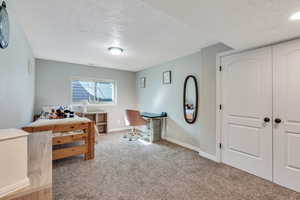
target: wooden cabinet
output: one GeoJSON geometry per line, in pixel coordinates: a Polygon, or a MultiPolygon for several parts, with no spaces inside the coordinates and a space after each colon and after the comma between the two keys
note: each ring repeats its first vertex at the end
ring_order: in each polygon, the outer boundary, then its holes
{"type": "Polygon", "coordinates": [[[107,134],[107,126],[108,114],[104,112],[88,112],[84,113],[79,113],[78,115],[82,117],[85,117],[95,122],[96,125],[98,129],[100,135],[101,134],[107,134]]]}

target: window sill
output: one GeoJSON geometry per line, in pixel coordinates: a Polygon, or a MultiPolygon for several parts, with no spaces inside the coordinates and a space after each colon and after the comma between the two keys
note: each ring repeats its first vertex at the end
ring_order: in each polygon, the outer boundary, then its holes
{"type": "Polygon", "coordinates": [[[110,106],[115,106],[118,104],[116,103],[107,103],[105,104],[106,103],[101,104],[103,103],[95,104],[91,104],[85,105],[78,103],[72,103],[72,105],[76,106],[80,106],[95,107],[110,106]]]}
{"type": "Polygon", "coordinates": [[[100,104],[102,103],[98,104],[88,104],[88,106],[96,107],[107,106],[115,106],[118,104],[114,103],[100,104]]]}

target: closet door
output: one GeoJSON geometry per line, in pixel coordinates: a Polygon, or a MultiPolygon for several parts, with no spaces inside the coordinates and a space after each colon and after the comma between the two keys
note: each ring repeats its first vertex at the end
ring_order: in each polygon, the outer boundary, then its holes
{"type": "Polygon", "coordinates": [[[274,123],[274,182],[300,192],[300,41],[299,40],[278,45],[274,47],[274,123]]]}
{"type": "Polygon", "coordinates": [[[222,73],[222,111],[223,115],[222,120],[222,161],[227,164],[272,181],[272,53],[271,48],[264,48],[256,50],[234,55],[222,57],[221,62],[223,68],[222,73]]]}

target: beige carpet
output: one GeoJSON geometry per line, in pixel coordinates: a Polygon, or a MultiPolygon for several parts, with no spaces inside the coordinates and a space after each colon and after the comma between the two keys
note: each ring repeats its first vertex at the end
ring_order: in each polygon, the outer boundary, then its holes
{"type": "Polygon", "coordinates": [[[173,144],[166,142],[161,142],[157,144],[146,145],[138,141],[134,142],[130,142],[122,139],[122,133],[115,133],[102,137],[101,141],[96,147],[96,159],[92,161],[83,161],[81,157],[75,157],[54,162],[54,194],[56,200],[217,200],[296,200],[300,200],[300,194],[271,183],[262,179],[225,165],[216,163],[200,157],[197,153],[173,144]]]}

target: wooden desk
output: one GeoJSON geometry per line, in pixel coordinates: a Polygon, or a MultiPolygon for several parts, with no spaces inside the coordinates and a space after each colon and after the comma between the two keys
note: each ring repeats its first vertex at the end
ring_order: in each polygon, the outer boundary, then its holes
{"type": "Polygon", "coordinates": [[[12,193],[7,196],[0,199],[1,200],[52,200],[52,132],[42,132],[38,133],[30,134],[28,138],[28,176],[30,180],[30,186],[18,191],[12,193]]]}
{"type": "Polygon", "coordinates": [[[147,125],[149,132],[149,136],[148,134],[149,139],[148,139],[150,143],[156,142],[160,140],[165,137],[166,133],[166,121],[167,117],[165,116],[160,116],[159,114],[149,113],[141,113],[142,117],[146,118],[148,122],[148,125],[147,125]]]}

